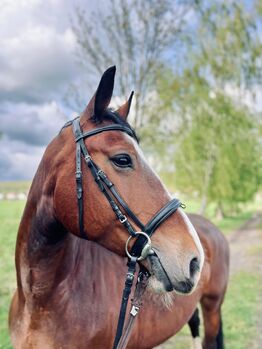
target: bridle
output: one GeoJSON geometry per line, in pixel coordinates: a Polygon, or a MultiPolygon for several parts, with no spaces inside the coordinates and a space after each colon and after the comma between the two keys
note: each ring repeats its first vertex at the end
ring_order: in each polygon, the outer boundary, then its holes
{"type": "MultiPolygon", "coordinates": [[[[172,199],[153,216],[145,226],[130,208],[118,192],[114,185],[103,171],[93,160],[84,143],[84,139],[98,134],[103,132],[112,131],[119,131],[124,132],[133,138],[137,140],[136,136],[133,130],[126,125],[118,124],[112,124],[94,129],[87,132],[82,132],[79,117],[72,121],[74,134],[76,145],[76,170],[75,174],[78,208],[78,220],[80,236],[85,239],[89,237],[84,233],[83,210],[83,197],[82,174],[82,155],[87,166],[90,170],[92,175],[100,190],[104,195],[111,207],[120,223],[124,226],[130,236],[127,240],[126,245],[126,253],[128,257],[128,270],[126,275],[125,286],[123,290],[122,302],[120,310],[116,335],[113,348],[119,348],[118,344],[122,335],[127,305],[134,279],[136,269],[136,265],[139,260],[147,258],[151,254],[155,254],[151,247],[151,236],[160,225],[182,205],[178,199],[172,199]],[[128,248],[131,238],[137,238],[130,252],[128,248]],[[130,218],[142,231],[137,232],[129,221],[130,218]]],[[[147,271],[141,270],[139,274],[136,288],[140,289],[138,284],[145,281],[147,271]]],[[[138,314],[139,307],[133,304],[130,313],[133,318],[138,314]]]]}

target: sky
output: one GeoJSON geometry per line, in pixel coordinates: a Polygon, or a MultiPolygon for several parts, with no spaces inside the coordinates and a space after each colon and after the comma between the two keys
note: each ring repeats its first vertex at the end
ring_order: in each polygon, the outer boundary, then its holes
{"type": "MultiPolygon", "coordinates": [[[[0,180],[17,180],[32,179],[42,156],[46,146],[59,131],[65,122],[73,118],[73,112],[81,112],[81,110],[73,111],[65,102],[65,97],[71,83],[78,83],[81,79],[81,71],[76,62],[76,50],[77,46],[76,39],[70,25],[70,19],[74,14],[74,7],[76,3],[84,7],[90,13],[97,4],[95,0],[1,0],[0,21],[0,154],[0,180]]],[[[250,92],[247,96],[246,103],[262,112],[262,88],[257,86],[258,97],[255,105],[250,92]]],[[[83,91],[87,101],[94,91],[83,91]]],[[[235,90],[229,85],[227,93],[234,96],[235,90]]]]}
{"type": "MultiPolygon", "coordinates": [[[[0,180],[17,180],[32,179],[46,146],[68,119],[72,118],[72,112],[64,102],[64,98],[70,84],[76,82],[80,76],[80,71],[77,67],[74,54],[76,47],[76,39],[70,27],[70,16],[73,12],[72,1],[68,0],[1,0],[0,23],[0,128],[1,135],[0,140],[0,180]]],[[[86,1],[87,6],[92,5],[90,1],[86,1]]]]}

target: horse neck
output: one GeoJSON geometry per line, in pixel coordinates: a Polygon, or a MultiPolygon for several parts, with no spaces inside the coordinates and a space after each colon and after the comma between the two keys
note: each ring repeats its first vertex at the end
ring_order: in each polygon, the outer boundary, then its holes
{"type": "MultiPolygon", "coordinates": [[[[101,285],[107,277],[108,270],[115,270],[117,264],[121,268],[124,260],[113,253],[93,242],[86,241],[77,237],[66,230],[55,218],[52,197],[39,192],[38,188],[42,188],[42,180],[36,176],[29,194],[28,200],[19,229],[16,254],[18,287],[18,291],[24,298],[30,298],[33,294],[34,302],[38,300],[42,305],[49,296],[55,294],[55,289],[62,288],[69,282],[76,288],[91,287],[101,290],[101,285]]],[[[90,300],[92,303],[92,296],[90,300]]]]}
{"type": "Polygon", "coordinates": [[[63,144],[57,144],[63,141],[59,137],[50,143],[40,164],[32,184],[23,216],[20,224],[17,241],[16,254],[16,258],[18,289],[18,293],[22,298],[31,297],[34,293],[38,295],[40,299],[48,294],[54,293],[54,289],[66,282],[72,275],[72,282],[81,284],[82,280],[91,279],[93,285],[101,281],[108,271],[108,266],[115,270],[116,265],[120,267],[125,264],[122,259],[99,245],[81,239],[68,232],[56,218],[55,213],[53,199],[53,195],[55,187],[55,176],[56,170],[52,161],[56,157],[57,149],[63,149],[63,144]]]}
{"type": "MultiPolygon", "coordinates": [[[[58,270],[59,262],[63,257],[63,243],[66,239],[66,232],[62,225],[55,219],[53,203],[53,195],[55,182],[52,176],[47,175],[51,172],[46,163],[46,151],[32,183],[25,208],[19,228],[16,247],[16,265],[17,271],[18,293],[23,297],[30,293],[38,284],[45,269],[49,269],[50,274],[55,275],[56,270],[58,270]]],[[[50,280],[43,289],[50,286],[50,280]]]]}

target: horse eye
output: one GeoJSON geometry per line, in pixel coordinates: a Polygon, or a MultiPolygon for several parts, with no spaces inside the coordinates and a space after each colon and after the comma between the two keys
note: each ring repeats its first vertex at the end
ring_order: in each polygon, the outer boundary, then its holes
{"type": "Polygon", "coordinates": [[[132,160],[130,156],[127,154],[118,154],[110,159],[117,167],[124,168],[132,168],[133,166],[132,160]]]}

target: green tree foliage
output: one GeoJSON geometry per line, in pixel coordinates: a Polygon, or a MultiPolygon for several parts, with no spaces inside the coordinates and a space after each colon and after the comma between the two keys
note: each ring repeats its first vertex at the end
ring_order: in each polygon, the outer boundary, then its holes
{"type": "Polygon", "coordinates": [[[234,0],[216,0],[214,1],[201,1],[196,7],[196,13],[199,23],[196,33],[192,39],[193,49],[196,48],[197,54],[194,54],[193,65],[194,70],[208,78],[210,83],[214,84],[218,87],[224,88],[226,83],[232,83],[240,88],[251,87],[253,82],[261,81],[261,43],[257,29],[257,25],[261,18],[253,9],[256,1],[250,0],[249,6],[245,6],[243,2],[234,0]]]}
{"type": "Polygon", "coordinates": [[[207,202],[216,202],[220,207],[231,208],[237,203],[249,201],[257,191],[261,178],[261,153],[253,117],[245,108],[238,108],[232,100],[224,95],[218,95],[201,100],[201,106],[195,109],[194,117],[188,127],[188,132],[184,132],[181,138],[181,145],[178,151],[175,152],[173,160],[176,165],[176,169],[175,173],[176,183],[181,189],[189,193],[196,192],[202,197],[202,209],[204,209],[207,202]]]}
{"type": "Polygon", "coordinates": [[[175,71],[162,71],[159,81],[159,91],[162,102],[162,111],[170,112],[170,119],[166,126],[160,118],[155,124],[162,125],[168,135],[166,147],[162,145],[161,156],[168,153],[166,165],[170,167],[170,155],[173,154],[173,172],[176,178],[175,183],[180,190],[189,193],[196,192],[202,199],[202,213],[209,202],[216,202],[219,207],[231,208],[240,202],[245,202],[251,199],[257,191],[261,182],[261,133],[259,136],[260,116],[245,103],[247,96],[254,92],[261,82],[261,44],[256,24],[260,19],[258,15],[249,11],[238,1],[225,1],[205,1],[196,3],[195,15],[196,21],[193,30],[194,34],[188,37],[185,43],[185,55],[182,69],[175,71]],[[170,148],[169,144],[173,138],[176,143],[176,148],[170,148]]]}

